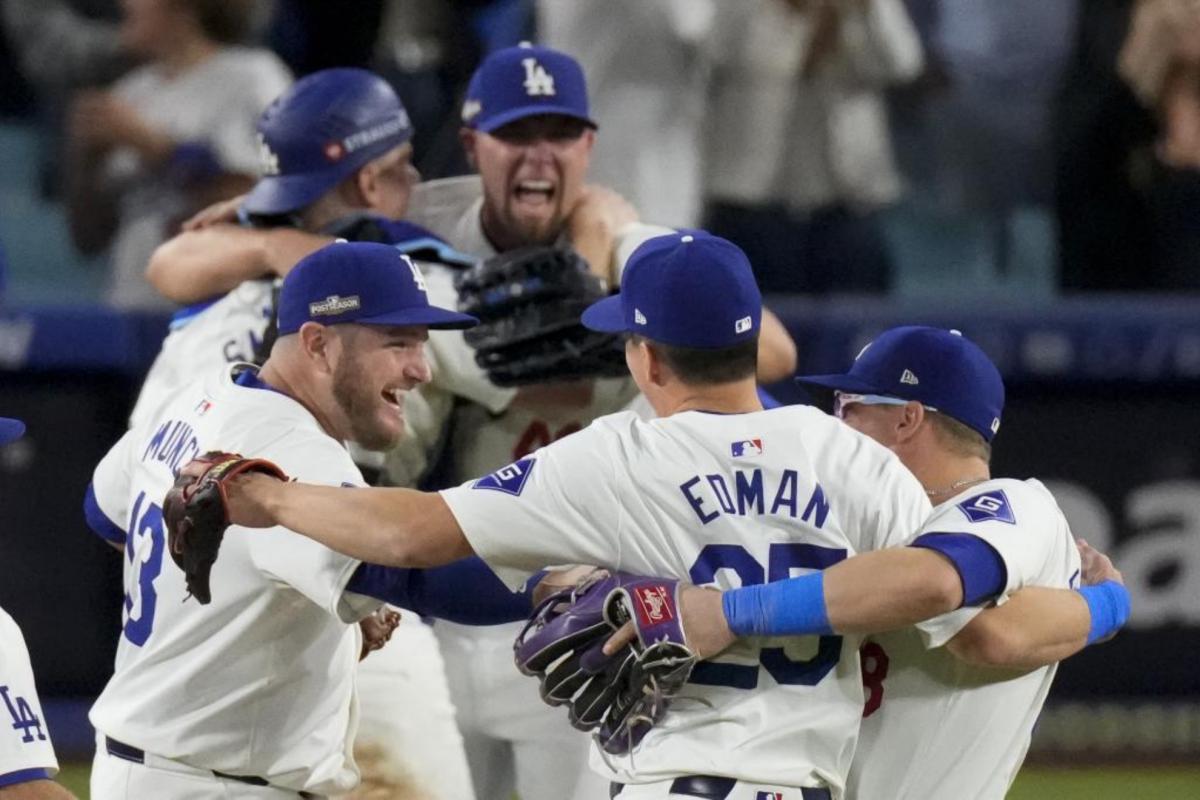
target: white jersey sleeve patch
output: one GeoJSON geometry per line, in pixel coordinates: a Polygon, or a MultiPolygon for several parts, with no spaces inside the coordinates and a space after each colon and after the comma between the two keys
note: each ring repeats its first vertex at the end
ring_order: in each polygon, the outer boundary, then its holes
{"type": "Polygon", "coordinates": [[[29,780],[40,776],[34,771],[43,770],[52,776],[58,769],[43,711],[36,690],[32,669],[23,637],[15,621],[0,608],[0,785],[4,785],[6,777],[16,783],[22,774],[29,772],[29,780]]]}
{"type": "Polygon", "coordinates": [[[441,492],[473,548],[508,585],[518,587],[530,573],[548,565],[567,563],[613,565],[613,554],[619,552],[621,504],[610,475],[615,459],[612,448],[618,444],[609,428],[593,425],[481,478],[441,492]]]}

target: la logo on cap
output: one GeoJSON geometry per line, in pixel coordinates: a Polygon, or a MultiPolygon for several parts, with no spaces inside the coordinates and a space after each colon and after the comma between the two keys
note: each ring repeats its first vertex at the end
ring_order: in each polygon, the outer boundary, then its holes
{"type": "Polygon", "coordinates": [[[273,152],[261,131],[257,136],[261,172],[265,176],[271,176],[280,174],[280,169],[278,156],[273,152]]]}
{"type": "Polygon", "coordinates": [[[535,58],[530,57],[522,60],[522,64],[525,70],[525,76],[524,86],[528,96],[552,96],[556,94],[553,76],[548,73],[543,66],[539,64],[535,58]]]}
{"type": "Polygon", "coordinates": [[[422,273],[416,263],[406,254],[400,254],[401,259],[408,267],[411,271],[414,283],[421,292],[427,293],[427,287],[422,273]]]}

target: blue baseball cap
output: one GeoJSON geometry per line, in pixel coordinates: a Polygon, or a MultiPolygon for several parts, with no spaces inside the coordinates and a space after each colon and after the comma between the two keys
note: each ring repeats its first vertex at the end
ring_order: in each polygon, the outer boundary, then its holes
{"type": "Polygon", "coordinates": [[[732,346],[753,339],[761,326],[762,300],[749,262],[743,251],[731,242],[700,230],[682,230],[674,233],[652,238],[641,244],[630,256],[622,276],[620,293],[591,304],[583,313],[582,322],[587,328],[598,331],[634,333],[664,344],[699,349],[714,349],[732,346]]]}
{"type": "Polygon", "coordinates": [[[413,131],[409,116],[394,90],[382,77],[363,69],[339,68],[318,71],[299,80],[267,107],[257,125],[263,176],[247,195],[242,208],[250,214],[283,214],[309,205],[367,163],[411,139],[413,131]]]}
{"type": "Polygon", "coordinates": [[[575,59],[563,52],[546,47],[524,43],[518,46],[498,50],[487,57],[476,70],[469,83],[462,109],[462,120],[465,126],[487,133],[522,118],[538,115],[561,115],[581,120],[593,128],[598,127],[590,117],[586,83],[582,68],[575,59]]]}
{"type": "Polygon", "coordinates": [[[403,325],[426,326],[432,329],[464,329],[479,324],[475,317],[429,304],[424,278],[416,264],[393,246],[375,243],[360,243],[339,241],[318,250],[298,262],[283,280],[278,303],[278,330],[280,335],[295,333],[307,321],[329,325],[351,323],[374,325],[403,325]]]}
{"type": "Polygon", "coordinates": [[[796,380],[802,385],[859,394],[876,394],[920,402],[970,427],[990,442],[999,430],[1005,395],[1004,385],[998,369],[980,348],[957,331],[921,326],[903,326],[886,330],[862,350],[847,374],[800,376],[796,380]]]}
{"type": "Polygon", "coordinates": [[[19,438],[25,433],[25,427],[24,423],[18,420],[10,418],[0,417],[0,445],[6,444],[19,438]]]}

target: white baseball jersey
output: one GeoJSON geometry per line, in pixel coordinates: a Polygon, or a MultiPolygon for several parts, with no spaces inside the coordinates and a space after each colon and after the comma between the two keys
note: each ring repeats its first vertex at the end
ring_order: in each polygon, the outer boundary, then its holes
{"type": "MultiPolygon", "coordinates": [[[[480,628],[439,621],[435,628],[445,651],[471,653],[468,659],[447,659],[447,675],[460,707],[459,722],[466,736],[478,795],[494,794],[513,787],[527,800],[600,797],[607,793],[597,777],[585,770],[585,741],[573,750],[575,733],[559,710],[547,707],[538,699],[536,683],[521,675],[511,661],[511,644],[521,627],[520,623],[480,628]],[[491,741],[511,742],[516,766],[503,771],[515,774],[515,786],[487,784],[497,760],[486,749],[491,741]],[[480,686],[488,687],[488,708],[476,708],[473,699],[480,686]]],[[[573,384],[570,389],[531,403],[528,394],[515,404],[511,393],[500,403],[483,402],[448,382],[437,407],[426,416],[406,402],[406,416],[418,440],[433,442],[450,428],[449,455],[455,481],[481,475],[520,458],[550,442],[582,429],[596,418],[622,409],[640,395],[631,379],[606,379],[573,384]],[[454,394],[475,402],[454,404],[454,394]]],[[[484,259],[497,253],[481,227],[482,183],[477,175],[421,183],[414,189],[408,218],[449,242],[457,250],[484,259]]],[[[473,366],[473,353],[458,332],[446,332],[437,344],[445,350],[430,350],[435,386],[412,399],[419,402],[433,397],[439,382],[438,370],[455,363],[473,366]]],[[[403,445],[388,458],[388,475],[397,485],[410,485],[426,464],[417,459],[425,453],[403,445]]],[[[633,250],[646,239],[671,229],[637,224],[620,235],[613,257],[618,274],[633,250]]],[[[447,297],[439,296],[435,271],[428,272],[431,303],[455,302],[452,284],[446,283],[447,297]]]]}
{"type": "MultiPolygon", "coordinates": [[[[852,765],[849,796],[855,800],[961,800],[1003,799],[1026,754],[1032,730],[1056,671],[1056,664],[1021,674],[965,665],[942,647],[980,612],[972,607],[929,620],[913,628],[875,637],[864,649],[864,675],[868,697],[858,750],[852,765]]],[[[1067,523],[1050,492],[1037,480],[994,479],[975,486],[938,506],[920,533],[967,533],[985,540],[1001,555],[1007,569],[1005,596],[1025,586],[1073,588],[1079,583],[1080,558],[1067,523]]]]}
{"type": "MultiPolygon", "coordinates": [[[[406,418],[412,423],[413,439],[389,457],[389,475],[396,485],[411,485],[426,465],[414,444],[431,445],[444,432],[452,414],[455,395],[473,402],[454,413],[454,438],[451,443],[455,475],[459,481],[485,473],[525,455],[543,445],[583,428],[597,417],[623,409],[637,396],[637,388],[629,378],[597,380],[591,389],[562,403],[552,399],[536,404],[509,405],[516,392],[492,386],[474,365],[474,351],[466,344],[460,331],[431,338],[427,351],[434,369],[433,384],[406,404],[406,418]],[[431,411],[413,407],[413,402],[428,405],[431,411]]],[[[426,228],[458,250],[483,259],[497,254],[481,227],[482,185],[477,175],[420,183],[414,190],[408,216],[412,222],[426,228]]],[[[452,270],[438,264],[425,269],[431,303],[453,307],[457,300],[452,270]]],[[[668,228],[640,224],[632,226],[619,237],[613,257],[619,271],[635,248],[651,237],[670,232],[668,228]]]]}
{"type": "Polygon", "coordinates": [[[188,599],[183,574],[167,556],[161,505],[178,469],[196,455],[218,446],[267,458],[302,481],[331,485],[362,485],[361,476],[342,444],[326,434],[305,407],[279,392],[236,384],[228,367],[180,390],[149,424],[129,430],[97,466],[92,483],[96,504],[110,523],[126,533],[124,579],[126,595],[115,673],[89,715],[98,731],[130,746],[195,767],[264,778],[277,787],[334,795],[352,789],[359,777],[350,752],[356,723],[354,677],[361,636],[353,623],[380,605],[378,601],[343,591],[359,562],[282,529],[229,531],[212,573],[212,604],[205,606],[188,599]]]}
{"type": "Polygon", "coordinates": [[[24,639],[15,621],[4,610],[0,609],[0,710],[0,787],[26,781],[50,777],[59,770],[36,690],[33,673],[24,639]]]}
{"type": "Polygon", "coordinates": [[[210,374],[222,365],[253,360],[272,314],[275,279],[248,280],[215,301],[190,306],[175,314],[168,334],[144,382],[130,418],[130,427],[147,424],[160,405],[196,376],[210,374]]]}
{"type": "MultiPolygon", "coordinates": [[[[921,486],[890,451],[813,408],[795,406],[745,414],[723,415],[693,411],[644,422],[630,411],[611,415],[486,477],[442,493],[475,551],[514,585],[540,566],[563,563],[597,564],[641,574],[670,576],[725,588],[772,581],[826,567],[854,554],[906,542],[931,510],[921,486]]],[[[856,637],[746,638],[716,660],[698,665],[685,694],[698,701],[677,700],[666,720],[649,734],[633,756],[604,758],[594,750],[592,767],[623,783],[645,783],[688,774],[713,774],[784,786],[829,786],[839,797],[855,744],[863,698],[856,637]]]]}

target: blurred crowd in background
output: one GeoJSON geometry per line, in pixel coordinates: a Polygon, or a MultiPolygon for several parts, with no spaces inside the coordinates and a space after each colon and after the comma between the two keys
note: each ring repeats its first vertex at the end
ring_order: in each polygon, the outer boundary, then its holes
{"type": "Polygon", "coordinates": [[[150,252],[196,210],[248,188],[260,168],[254,125],[263,107],[296,77],[337,64],[372,68],[395,85],[415,125],[415,164],[427,179],[469,172],[457,140],[464,84],[484,53],[525,40],[542,42],[573,54],[584,65],[599,136],[590,179],[625,194],[648,222],[710,229],[747,249],[765,292],[860,293],[908,297],[999,296],[1040,299],[1085,290],[1200,290],[1200,0],[340,0],[0,0],[0,294],[8,302],[107,303],[130,308],[167,308],[142,278],[150,252]]]}

